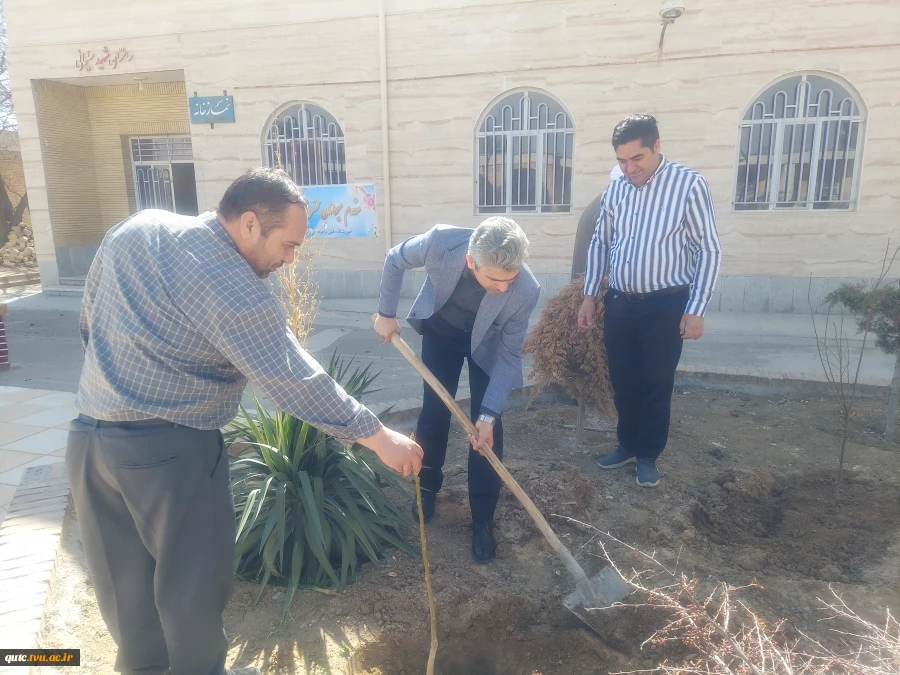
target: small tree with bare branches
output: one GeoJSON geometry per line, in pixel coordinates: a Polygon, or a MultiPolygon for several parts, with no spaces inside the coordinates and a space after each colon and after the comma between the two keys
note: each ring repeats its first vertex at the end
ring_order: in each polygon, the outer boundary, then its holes
{"type": "Polygon", "coordinates": [[[900,397],[900,285],[896,282],[891,282],[878,289],[869,289],[865,283],[845,283],[826,297],[826,301],[833,305],[840,304],[856,316],[858,329],[861,333],[868,330],[876,335],[876,346],[886,353],[895,356],[895,362],[886,414],[885,429],[885,437],[889,439],[894,437],[897,411],[900,397]]]}
{"type": "Polygon", "coordinates": [[[878,301],[881,297],[887,276],[900,250],[896,248],[892,255],[888,241],[879,276],[871,283],[862,283],[857,287],[863,298],[861,306],[857,308],[858,324],[862,339],[858,355],[855,360],[851,350],[849,339],[844,329],[844,306],[839,304],[840,294],[833,293],[827,296],[828,309],[824,324],[824,329],[821,334],[816,322],[815,309],[812,300],[812,279],[809,286],[808,299],[818,354],[827,383],[839,406],[841,417],[841,438],[836,485],[836,501],[840,503],[847,442],[850,425],[856,411],[855,406],[862,362],[868,342],[869,334],[878,311],[878,301]],[[832,313],[836,306],[839,312],[835,318],[832,313]]]}

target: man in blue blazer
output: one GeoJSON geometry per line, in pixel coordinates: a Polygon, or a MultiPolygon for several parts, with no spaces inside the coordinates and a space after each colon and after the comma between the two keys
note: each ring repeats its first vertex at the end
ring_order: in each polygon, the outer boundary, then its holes
{"type": "MultiPolygon", "coordinates": [[[[468,459],[468,485],[473,524],[472,556],[478,562],[488,562],[495,556],[496,544],[493,534],[493,518],[500,490],[500,478],[479,451],[491,446],[498,458],[503,458],[503,430],[501,416],[511,389],[523,386],[521,355],[529,318],[539,297],[540,287],[526,263],[528,240],[519,226],[510,218],[497,216],[486,219],[475,230],[440,225],[393,248],[385,259],[375,331],[386,342],[401,329],[396,316],[405,270],[425,267],[427,277],[406,320],[422,337],[422,360],[452,395],[456,394],[464,360],[468,359],[472,418],[479,435],[471,438],[468,459]]],[[[420,476],[425,523],[434,516],[436,494],[441,488],[451,417],[448,409],[426,383],[415,438],[425,452],[420,476]]],[[[413,504],[414,519],[418,520],[417,507],[413,504]]]]}

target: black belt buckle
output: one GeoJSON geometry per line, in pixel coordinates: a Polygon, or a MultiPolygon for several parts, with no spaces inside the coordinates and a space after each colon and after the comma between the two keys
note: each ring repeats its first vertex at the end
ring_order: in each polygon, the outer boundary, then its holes
{"type": "Polygon", "coordinates": [[[648,294],[642,293],[631,293],[625,292],[623,294],[628,302],[632,302],[634,303],[639,302],[643,302],[646,298],[648,294]]]}

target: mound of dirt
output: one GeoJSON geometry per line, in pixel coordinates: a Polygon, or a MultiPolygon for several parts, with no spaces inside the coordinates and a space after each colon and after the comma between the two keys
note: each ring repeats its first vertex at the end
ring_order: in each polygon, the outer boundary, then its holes
{"type": "Polygon", "coordinates": [[[690,511],[693,526],[712,543],[729,547],[734,566],[747,571],[760,572],[775,568],[820,581],[861,583],[863,569],[879,562],[885,553],[890,534],[897,530],[900,507],[895,487],[850,476],[842,490],[841,504],[836,504],[834,480],[829,472],[777,478],[769,471],[731,471],[717,477],[696,500],[690,511]]]}

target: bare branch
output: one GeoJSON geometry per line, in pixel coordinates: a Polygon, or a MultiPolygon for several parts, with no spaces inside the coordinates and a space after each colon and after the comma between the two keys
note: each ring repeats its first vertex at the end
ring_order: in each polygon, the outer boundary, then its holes
{"type": "Polygon", "coordinates": [[[801,633],[799,637],[789,637],[787,623],[782,619],[769,624],[737,596],[745,591],[762,588],[755,580],[746,586],[734,587],[724,582],[716,582],[705,592],[697,578],[666,568],[655,552],[647,553],[587,523],[554,514],[553,516],[591,531],[604,559],[632,588],[635,599],[627,603],[615,603],[613,607],[646,608],[666,613],[666,624],[651,634],[641,645],[672,646],[679,643],[694,653],[687,662],[674,663],[667,660],[653,668],[613,674],[658,673],[673,675],[895,675],[900,671],[900,627],[888,609],[883,627],[860,619],[832,589],[832,602],[820,602],[827,621],[839,621],[856,627],[856,631],[837,626],[833,632],[844,640],[846,648],[836,651],[801,633]],[[648,567],[627,574],[609,553],[607,541],[627,550],[629,555],[643,561],[648,567]],[[659,587],[650,582],[659,575],[668,580],[659,587]]]}

